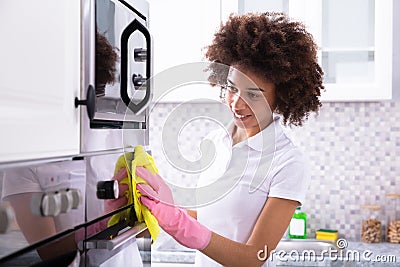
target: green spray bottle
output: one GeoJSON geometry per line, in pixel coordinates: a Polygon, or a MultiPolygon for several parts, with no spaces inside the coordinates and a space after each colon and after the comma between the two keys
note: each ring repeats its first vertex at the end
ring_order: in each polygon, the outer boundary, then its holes
{"type": "Polygon", "coordinates": [[[300,239],[305,239],[306,237],[306,213],[301,211],[301,206],[297,207],[294,213],[290,223],[289,226],[288,234],[289,238],[300,239]]]}

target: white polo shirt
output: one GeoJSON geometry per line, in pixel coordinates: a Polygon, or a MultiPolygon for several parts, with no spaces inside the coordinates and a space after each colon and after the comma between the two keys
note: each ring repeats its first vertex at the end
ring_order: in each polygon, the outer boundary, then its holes
{"type": "MultiPolygon", "coordinates": [[[[214,143],[215,147],[209,146],[208,153],[215,154],[214,161],[202,173],[199,180],[196,199],[199,207],[197,211],[197,219],[212,231],[237,242],[246,243],[251,233],[261,211],[269,197],[274,197],[295,200],[303,204],[310,180],[308,161],[301,151],[293,143],[289,138],[281,125],[279,116],[274,116],[274,121],[262,131],[246,140],[236,144],[232,148],[232,133],[235,126],[232,122],[227,132],[221,129],[211,132],[206,138],[214,143]]],[[[222,266],[197,250],[196,255],[196,267],[222,266]]],[[[268,262],[263,266],[268,266],[268,262]]]]}

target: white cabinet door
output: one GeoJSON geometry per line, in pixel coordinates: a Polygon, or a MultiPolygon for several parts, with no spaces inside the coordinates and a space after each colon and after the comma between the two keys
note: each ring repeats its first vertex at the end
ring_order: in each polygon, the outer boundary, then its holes
{"type": "Polygon", "coordinates": [[[253,0],[238,0],[238,13],[274,11],[283,11],[293,18],[305,23],[320,49],[318,54],[319,62],[324,71],[324,83],[326,90],[320,98],[324,101],[371,101],[392,99],[393,95],[393,37],[394,29],[393,16],[395,12],[393,8],[393,0],[292,0],[265,1],[253,0]]]}
{"type": "Polygon", "coordinates": [[[75,0],[65,0],[61,1],[45,0],[29,1],[2,0],[0,6],[0,34],[1,38],[0,55],[0,162],[5,162],[71,155],[79,153],[79,109],[74,108],[74,97],[79,96],[80,84],[80,19],[81,1],[75,0]]]}
{"type": "Polygon", "coordinates": [[[289,1],[289,10],[295,10],[293,15],[311,26],[310,30],[314,35],[320,48],[319,55],[319,60],[324,72],[324,84],[326,88],[326,92],[322,94],[322,100],[331,101],[364,101],[387,100],[392,99],[392,63],[393,7],[393,0],[329,0],[323,1],[313,0],[289,1]]]}
{"type": "Polygon", "coordinates": [[[212,0],[199,0],[195,1],[173,0],[148,0],[150,5],[150,30],[153,36],[154,48],[154,73],[156,80],[153,102],[180,102],[193,99],[204,98],[210,98],[210,91],[214,93],[214,97],[217,101],[219,92],[217,89],[212,90],[201,85],[192,84],[184,88],[177,84],[178,88],[166,88],[158,83],[160,77],[164,76],[168,76],[174,79],[175,75],[185,75],[181,68],[174,68],[184,64],[204,61],[204,47],[210,44],[214,34],[219,27],[221,15],[220,10],[220,1],[212,0]]]}

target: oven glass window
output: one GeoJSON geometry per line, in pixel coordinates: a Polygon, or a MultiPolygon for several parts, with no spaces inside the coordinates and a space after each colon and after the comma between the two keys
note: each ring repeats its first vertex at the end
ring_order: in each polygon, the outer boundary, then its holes
{"type": "MultiPolygon", "coordinates": [[[[146,21],[129,7],[119,1],[101,0],[96,0],[96,31],[95,80],[96,108],[95,119],[105,120],[109,119],[115,120],[115,114],[124,116],[122,120],[127,120],[127,106],[121,98],[121,65],[124,63],[121,57],[121,51],[123,47],[122,35],[135,19],[145,26],[146,21]]],[[[137,31],[129,35],[127,42],[127,53],[128,55],[126,64],[127,68],[126,90],[130,100],[135,103],[143,100],[146,93],[146,89],[144,85],[146,80],[146,40],[144,36],[141,32],[137,31]]]]}

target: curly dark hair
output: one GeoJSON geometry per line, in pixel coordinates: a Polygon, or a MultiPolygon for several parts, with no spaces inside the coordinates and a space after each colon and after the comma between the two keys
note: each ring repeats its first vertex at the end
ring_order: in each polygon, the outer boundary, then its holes
{"type": "Polygon", "coordinates": [[[209,67],[211,74],[208,80],[215,85],[225,85],[228,72],[227,68],[221,68],[222,64],[230,66],[239,65],[275,84],[276,92],[276,106],[275,113],[283,115],[283,123],[300,127],[312,111],[317,113],[322,104],[319,99],[320,94],[324,87],[322,83],[323,72],[317,61],[317,47],[311,34],[306,31],[304,24],[290,20],[284,13],[268,12],[266,13],[250,13],[242,15],[231,15],[227,21],[215,34],[212,43],[207,47],[206,58],[212,62],[209,67]]]}
{"type": "Polygon", "coordinates": [[[96,52],[95,63],[96,67],[95,86],[96,95],[103,95],[105,91],[105,85],[108,83],[114,83],[115,79],[116,67],[116,63],[119,59],[114,47],[110,44],[106,37],[96,31],[96,52]]]}

